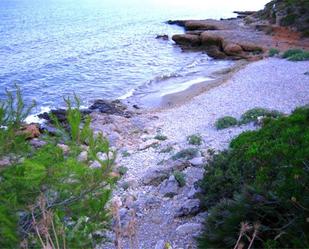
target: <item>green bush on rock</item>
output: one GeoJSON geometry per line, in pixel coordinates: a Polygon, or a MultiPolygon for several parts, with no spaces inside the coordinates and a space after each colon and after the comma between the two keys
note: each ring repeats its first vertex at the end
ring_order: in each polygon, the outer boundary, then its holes
{"type": "Polygon", "coordinates": [[[309,200],[308,196],[309,174],[309,108],[297,108],[290,116],[269,120],[260,130],[245,132],[232,141],[228,150],[214,156],[207,165],[204,177],[200,184],[203,191],[201,202],[210,211],[205,223],[204,233],[199,237],[199,248],[230,248],[240,244],[245,248],[249,248],[251,242],[251,248],[305,248],[309,247],[308,228],[308,212],[309,200]]]}

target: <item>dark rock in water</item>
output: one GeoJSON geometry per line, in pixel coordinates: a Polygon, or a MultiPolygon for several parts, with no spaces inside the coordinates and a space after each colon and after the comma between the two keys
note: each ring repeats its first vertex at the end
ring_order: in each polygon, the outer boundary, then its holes
{"type": "Polygon", "coordinates": [[[169,38],[169,36],[165,34],[163,35],[158,35],[157,34],[156,39],[168,40],[169,38]]]}
{"type": "MultiPolygon", "coordinates": [[[[62,123],[67,123],[67,117],[66,110],[64,109],[57,109],[55,110],[51,110],[49,113],[45,112],[41,114],[38,115],[39,118],[48,121],[49,123],[53,123],[53,121],[52,116],[56,117],[59,122],[62,123]]],[[[84,109],[86,110],[81,110],[82,115],[84,116],[90,114],[91,112],[90,110],[84,109]]]]}
{"type": "Polygon", "coordinates": [[[93,105],[92,104],[89,108],[90,111],[94,111],[106,114],[116,115],[123,116],[128,118],[132,116],[132,113],[128,111],[126,106],[119,100],[111,101],[105,100],[99,99],[101,100],[96,100],[93,105]]]}
{"type": "Polygon", "coordinates": [[[185,22],[187,21],[184,20],[169,20],[165,23],[172,25],[177,25],[183,27],[185,26],[185,22]]]}

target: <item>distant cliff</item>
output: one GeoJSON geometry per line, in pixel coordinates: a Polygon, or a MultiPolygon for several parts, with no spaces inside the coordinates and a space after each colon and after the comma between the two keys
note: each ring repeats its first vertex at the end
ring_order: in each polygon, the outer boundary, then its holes
{"type": "Polygon", "coordinates": [[[267,4],[263,10],[256,12],[255,16],[259,18],[268,20],[272,24],[281,25],[279,26],[289,27],[293,29],[302,33],[304,37],[309,37],[309,0],[273,0],[267,4]]]}

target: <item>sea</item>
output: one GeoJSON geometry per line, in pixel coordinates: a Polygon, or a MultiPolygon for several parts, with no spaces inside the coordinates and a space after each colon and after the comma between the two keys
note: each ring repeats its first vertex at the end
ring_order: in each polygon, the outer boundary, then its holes
{"type": "Polygon", "coordinates": [[[64,105],[63,97],[78,95],[85,107],[96,99],[125,99],[133,97],[147,101],[147,96],[153,96],[148,101],[150,105],[156,102],[156,98],[168,94],[184,90],[194,84],[209,80],[212,72],[218,69],[229,67],[232,62],[211,59],[206,53],[182,51],[172,40],[155,39],[157,35],[167,34],[170,38],[173,34],[185,32],[182,28],[175,25],[167,25],[166,20],[191,19],[222,18],[235,17],[234,10],[257,10],[262,8],[268,0],[257,0],[253,1],[237,0],[232,1],[220,0],[68,0],[0,0],[0,101],[6,100],[6,90],[14,90],[16,85],[21,88],[26,104],[35,99],[37,105],[34,112],[39,112],[48,108],[58,108],[64,105]]]}

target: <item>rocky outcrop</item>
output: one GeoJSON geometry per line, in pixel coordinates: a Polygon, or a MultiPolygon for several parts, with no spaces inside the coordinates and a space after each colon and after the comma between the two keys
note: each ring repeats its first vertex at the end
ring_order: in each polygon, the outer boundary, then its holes
{"type": "MultiPolygon", "coordinates": [[[[309,48],[309,39],[300,39],[300,35],[292,30],[306,30],[308,33],[308,23],[303,26],[289,30],[281,26],[284,19],[279,18],[281,12],[277,10],[278,20],[274,23],[268,22],[266,17],[263,20],[262,16],[269,12],[269,5],[263,12],[253,12],[249,11],[243,12],[237,12],[240,18],[224,19],[219,21],[210,19],[204,20],[199,20],[169,21],[168,24],[177,24],[185,28],[185,34],[177,34],[172,37],[173,41],[184,49],[204,50],[210,56],[219,59],[239,59],[256,60],[261,59],[265,56],[268,56],[268,52],[270,48],[276,48],[282,51],[292,47],[307,49],[309,48]]],[[[298,7],[294,7],[291,9],[297,9],[297,13],[300,11],[298,7]]],[[[302,5],[304,7],[303,12],[307,13],[306,8],[302,5]]],[[[282,2],[278,0],[272,2],[282,2]]],[[[307,22],[303,19],[303,23],[307,22]]]]}
{"type": "Polygon", "coordinates": [[[191,47],[196,47],[201,45],[201,40],[199,35],[187,34],[178,34],[173,36],[172,35],[172,40],[176,42],[177,44],[182,45],[188,46],[191,47]]]}

